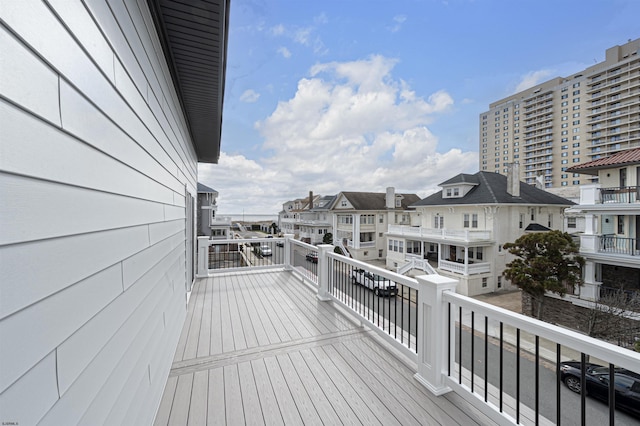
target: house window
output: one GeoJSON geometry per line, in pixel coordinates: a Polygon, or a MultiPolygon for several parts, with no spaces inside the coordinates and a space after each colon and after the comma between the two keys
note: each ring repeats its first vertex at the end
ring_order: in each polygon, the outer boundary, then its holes
{"type": "Polygon", "coordinates": [[[404,252],[404,241],[399,241],[399,252],[402,253],[404,252]]]}
{"type": "Polygon", "coordinates": [[[469,259],[473,259],[474,252],[474,248],[473,247],[469,247],[468,250],[468,257],[469,259]]]}
{"type": "Polygon", "coordinates": [[[442,216],[436,215],[434,218],[434,228],[439,229],[445,228],[444,227],[444,217],[442,216]]]}
{"type": "Polygon", "coordinates": [[[393,242],[394,240],[389,239],[388,242],[388,249],[389,251],[393,251],[393,242]]]}
{"type": "Polygon", "coordinates": [[[472,228],[477,228],[478,226],[478,215],[476,214],[472,214],[472,228]]]}
{"type": "Polygon", "coordinates": [[[617,233],[620,234],[624,234],[624,217],[623,215],[619,215],[617,219],[618,226],[617,233]]]}
{"type": "Polygon", "coordinates": [[[531,221],[534,221],[535,219],[535,208],[531,208],[530,211],[530,217],[531,221]]]}
{"type": "Polygon", "coordinates": [[[341,203],[342,208],[343,207],[347,207],[347,202],[343,200],[341,203]]]}
{"type": "Polygon", "coordinates": [[[451,188],[447,188],[446,192],[446,196],[449,197],[451,197],[452,193],[452,189],[451,188]]]}
{"type": "Polygon", "coordinates": [[[476,252],[476,259],[479,260],[483,260],[483,247],[477,247],[476,252]]]}
{"type": "Polygon", "coordinates": [[[520,213],[519,218],[519,228],[521,229],[523,228],[524,220],[524,214],[522,213],[520,213]]]}
{"type": "Polygon", "coordinates": [[[626,176],[626,168],[622,168],[619,172],[619,181],[620,185],[618,185],[622,188],[626,187],[627,183],[626,176]]]}
{"type": "Polygon", "coordinates": [[[497,288],[501,288],[502,286],[502,281],[501,276],[498,276],[497,279],[497,288]]]}
{"type": "Polygon", "coordinates": [[[398,198],[396,200],[396,207],[401,207],[401,200],[402,199],[398,198]]]}
{"type": "Polygon", "coordinates": [[[459,188],[454,188],[453,191],[453,195],[455,196],[459,196],[459,188]]]}
{"type": "Polygon", "coordinates": [[[463,227],[465,228],[469,228],[469,224],[470,216],[469,214],[464,214],[463,217],[463,227]]]}
{"type": "Polygon", "coordinates": [[[380,215],[379,216],[379,223],[382,223],[380,224],[384,223],[384,215],[382,214],[380,215]]]}
{"type": "Polygon", "coordinates": [[[553,216],[552,214],[548,214],[548,227],[551,228],[553,224],[553,216]]]}
{"type": "Polygon", "coordinates": [[[381,249],[379,249],[378,253],[378,257],[381,258],[383,257],[383,250],[381,249]]]}
{"type": "Polygon", "coordinates": [[[489,278],[485,277],[483,278],[482,279],[482,288],[486,288],[488,284],[488,279],[489,278]]]}
{"type": "Polygon", "coordinates": [[[568,217],[567,220],[567,228],[576,228],[577,226],[577,222],[576,217],[568,217]]]}

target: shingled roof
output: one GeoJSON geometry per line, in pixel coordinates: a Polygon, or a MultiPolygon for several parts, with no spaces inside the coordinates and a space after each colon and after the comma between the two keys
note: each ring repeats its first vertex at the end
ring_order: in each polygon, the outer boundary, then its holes
{"type": "Polygon", "coordinates": [[[568,206],[576,204],[571,201],[525,183],[520,182],[520,196],[514,197],[507,192],[507,177],[498,173],[484,172],[479,172],[473,175],[465,174],[460,174],[442,183],[441,185],[451,185],[457,183],[473,184],[474,186],[464,197],[456,198],[443,198],[441,191],[431,195],[412,205],[412,207],[425,206],[483,204],[516,204],[563,205],[568,206]]]}
{"type": "Polygon", "coordinates": [[[571,167],[566,170],[569,172],[575,172],[585,174],[594,175],[598,175],[598,170],[603,169],[626,165],[640,164],[640,148],[635,148],[633,149],[625,150],[609,156],[571,167]]]}
{"type": "Polygon", "coordinates": [[[197,192],[200,193],[213,193],[217,194],[219,193],[215,190],[205,185],[198,182],[197,185],[197,192]]]}
{"type": "MultiPolygon", "coordinates": [[[[386,193],[354,192],[342,192],[341,194],[345,197],[354,208],[356,210],[386,210],[386,193]]],[[[401,207],[396,208],[399,209],[406,210],[413,204],[420,200],[419,196],[415,194],[404,194],[396,193],[395,196],[402,196],[401,203],[401,207]]]]}

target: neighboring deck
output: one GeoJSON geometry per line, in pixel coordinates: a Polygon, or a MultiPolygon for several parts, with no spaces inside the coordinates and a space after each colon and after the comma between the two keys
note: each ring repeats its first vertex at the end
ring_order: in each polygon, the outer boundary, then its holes
{"type": "Polygon", "coordinates": [[[328,302],[316,300],[314,292],[289,272],[278,271],[229,275],[197,280],[192,294],[185,323],[155,423],[157,425],[270,424],[403,424],[453,425],[486,424],[491,422],[453,393],[436,398],[413,379],[415,368],[394,355],[373,333],[347,317],[328,302]]]}

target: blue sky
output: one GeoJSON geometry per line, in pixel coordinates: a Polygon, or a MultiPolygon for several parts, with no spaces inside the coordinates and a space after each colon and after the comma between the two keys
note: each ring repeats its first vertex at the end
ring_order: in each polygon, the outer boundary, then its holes
{"type": "Polygon", "coordinates": [[[640,1],[554,0],[475,0],[463,1],[399,0],[393,1],[371,0],[314,1],[300,0],[233,0],[231,6],[221,157],[217,165],[200,165],[199,181],[217,190],[220,213],[277,213],[285,201],[306,196],[309,190],[324,195],[345,191],[381,191],[390,185],[400,192],[416,193],[422,197],[438,190],[437,184],[459,173],[478,172],[478,117],[491,102],[557,76],[567,76],[604,59],[606,48],[640,37],[640,1]]]}

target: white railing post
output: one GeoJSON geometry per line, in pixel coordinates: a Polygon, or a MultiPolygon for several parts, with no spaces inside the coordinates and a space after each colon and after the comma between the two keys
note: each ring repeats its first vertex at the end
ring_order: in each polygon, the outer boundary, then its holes
{"type": "Polygon", "coordinates": [[[321,244],[317,246],[318,250],[318,263],[317,270],[318,286],[317,299],[321,301],[329,301],[329,284],[328,267],[330,259],[327,255],[329,251],[333,250],[334,246],[326,244],[321,244]]]}
{"type": "Polygon", "coordinates": [[[293,245],[292,241],[294,237],[294,234],[284,234],[285,241],[284,242],[284,266],[285,270],[290,270],[293,268],[292,263],[292,255],[293,245]]]}
{"type": "Polygon", "coordinates": [[[418,297],[418,339],[420,343],[418,347],[418,373],[413,377],[435,395],[438,396],[451,391],[449,387],[445,385],[445,377],[448,345],[447,338],[449,319],[447,315],[448,311],[442,297],[445,291],[455,292],[458,281],[451,278],[439,275],[423,275],[415,277],[419,284],[418,297]]]}
{"type": "Polygon", "coordinates": [[[198,257],[197,276],[202,277],[208,276],[209,262],[209,236],[198,236],[197,239],[197,255],[198,257]]]}

